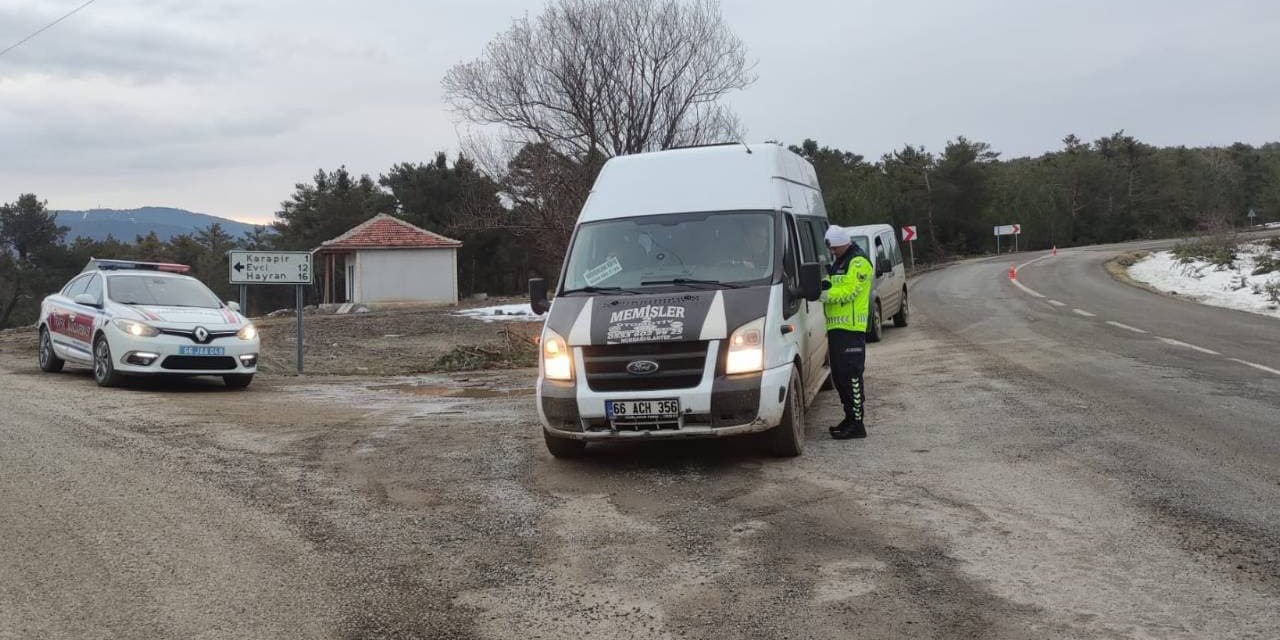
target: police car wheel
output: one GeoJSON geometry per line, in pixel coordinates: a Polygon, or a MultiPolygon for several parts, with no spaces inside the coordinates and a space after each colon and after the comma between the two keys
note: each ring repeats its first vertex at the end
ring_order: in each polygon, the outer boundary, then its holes
{"type": "Polygon", "coordinates": [[[577,440],[552,436],[544,430],[544,439],[549,452],[556,458],[561,459],[569,459],[580,458],[585,454],[586,446],[585,442],[577,440]]]}
{"type": "Polygon", "coordinates": [[[101,387],[111,387],[119,385],[123,376],[115,372],[109,344],[105,337],[99,337],[95,343],[94,347],[93,370],[95,382],[101,387]]]}
{"type": "Polygon", "coordinates": [[[60,372],[66,362],[57,356],[52,344],[51,337],[47,329],[42,327],[40,331],[40,340],[38,358],[41,370],[48,373],[55,373],[60,372]]]}
{"type": "Polygon", "coordinates": [[[767,432],[769,440],[769,449],[775,456],[784,457],[795,457],[802,453],[805,434],[805,421],[803,395],[798,372],[793,369],[785,401],[786,403],[781,422],[775,427],[767,432]]]}
{"type": "Polygon", "coordinates": [[[867,342],[878,342],[882,339],[883,325],[882,309],[880,301],[876,300],[873,305],[871,321],[866,334],[867,342]]]}

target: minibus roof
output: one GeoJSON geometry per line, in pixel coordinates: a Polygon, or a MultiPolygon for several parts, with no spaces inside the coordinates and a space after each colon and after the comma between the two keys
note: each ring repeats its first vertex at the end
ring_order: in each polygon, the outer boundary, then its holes
{"type": "Polygon", "coordinates": [[[776,210],[779,206],[779,190],[774,184],[776,180],[793,183],[793,187],[818,193],[818,183],[813,167],[807,160],[775,143],[732,143],[614,157],[603,168],[579,217],[579,223],[616,218],[686,212],[752,210],[776,210]]]}

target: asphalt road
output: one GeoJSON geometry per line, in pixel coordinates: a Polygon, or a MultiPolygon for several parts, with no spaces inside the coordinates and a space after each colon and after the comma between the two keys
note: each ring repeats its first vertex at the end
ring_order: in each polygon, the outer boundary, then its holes
{"type": "Polygon", "coordinates": [[[1024,267],[1020,279],[1043,299],[1010,284],[1003,259],[969,262],[924,276],[912,285],[913,321],[869,350],[869,439],[833,442],[823,428],[839,418],[834,395],[823,393],[808,414],[811,426],[804,457],[772,460],[750,439],[594,447],[584,461],[556,461],[545,452],[534,413],[530,370],[452,376],[261,378],[246,392],[228,392],[215,382],[149,383],[126,389],[98,389],[84,372],[41,375],[30,347],[0,348],[0,638],[724,638],[1188,638],[1280,638],[1280,378],[1231,358],[1277,369],[1276,322],[1164,298],[1111,281],[1099,264],[1120,248],[1071,252],[1024,267]]]}
{"type": "Polygon", "coordinates": [[[1116,281],[1103,264],[1123,250],[1159,248],[1167,243],[1142,243],[1016,256],[1018,287],[1007,278],[1009,259],[978,260],[927,276],[915,286],[915,305],[924,309],[938,329],[973,349],[976,358],[998,363],[1039,402],[1060,400],[1065,406],[1027,421],[1026,428],[1060,439],[1059,454],[1123,487],[1144,510],[1172,527],[1184,547],[1208,559],[1228,577],[1248,576],[1275,592],[1280,567],[1280,321],[1260,315],[1214,307],[1155,293],[1116,281]]]}

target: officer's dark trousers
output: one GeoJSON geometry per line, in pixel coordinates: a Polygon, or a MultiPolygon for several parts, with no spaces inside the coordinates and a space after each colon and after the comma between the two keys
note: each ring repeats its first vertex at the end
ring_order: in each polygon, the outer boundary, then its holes
{"type": "Polygon", "coordinates": [[[841,330],[832,330],[828,332],[829,352],[833,382],[842,402],[846,419],[858,422],[863,422],[863,410],[865,399],[864,372],[866,347],[865,333],[841,330]]]}

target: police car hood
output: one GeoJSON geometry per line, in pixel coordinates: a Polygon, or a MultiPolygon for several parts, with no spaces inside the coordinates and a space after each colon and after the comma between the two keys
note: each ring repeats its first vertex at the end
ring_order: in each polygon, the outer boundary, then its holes
{"type": "Polygon", "coordinates": [[[556,299],[546,323],[547,327],[564,336],[570,346],[582,346],[652,342],[716,340],[725,340],[733,330],[766,314],[770,295],[769,285],[750,288],[675,292],[635,295],[568,296],[556,299]]]}
{"type": "Polygon", "coordinates": [[[242,324],[238,315],[226,308],[211,308],[135,305],[124,305],[123,308],[129,311],[128,317],[146,322],[161,328],[188,329],[198,326],[214,329],[236,328],[242,324]]]}

